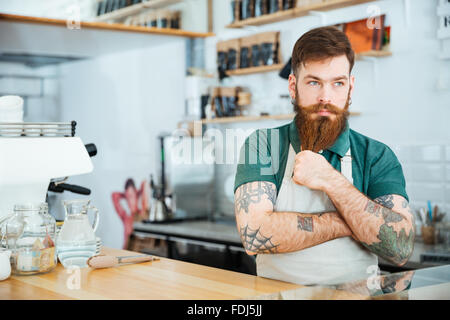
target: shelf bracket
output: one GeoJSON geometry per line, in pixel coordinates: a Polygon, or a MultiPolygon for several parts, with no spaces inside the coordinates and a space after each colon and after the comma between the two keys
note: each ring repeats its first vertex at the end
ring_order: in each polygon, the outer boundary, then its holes
{"type": "Polygon", "coordinates": [[[316,11],[312,10],[313,11],[309,11],[309,15],[313,16],[318,17],[321,19],[321,26],[325,26],[327,23],[327,17],[326,13],[320,11],[316,11]]]}

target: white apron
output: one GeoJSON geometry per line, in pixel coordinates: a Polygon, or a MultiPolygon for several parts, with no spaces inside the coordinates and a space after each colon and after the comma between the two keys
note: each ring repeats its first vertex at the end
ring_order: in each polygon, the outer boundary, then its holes
{"type": "MultiPolygon", "coordinates": [[[[330,285],[367,278],[370,274],[366,269],[372,265],[378,266],[377,256],[366,249],[349,236],[335,239],[309,248],[294,252],[275,254],[258,254],[256,258],[258,276],[306,285],[330,285]]],[[[273,210],[281,212],[296,212],[312,214],[335,211],[337,210],[325,192],[318,190],[313,190],[295,183],[292,178],[296,154],[291,144],[283,181],[273,210]]],[[[350,148],[341,161],[341,172],[353,185],[351,153],[350,148]]]]}

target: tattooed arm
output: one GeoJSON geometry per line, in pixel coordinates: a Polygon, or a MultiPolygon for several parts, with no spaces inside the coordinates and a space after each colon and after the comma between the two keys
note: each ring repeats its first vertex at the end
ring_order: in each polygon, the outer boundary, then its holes
{"type": "Polygon", "coordinates": [[[385,195],[372,200],[367,197],[358,190],[342,175],[336,171],[328,180],[323,189],[327,194],[358,240],[368,249],[379,256],[399,266],[403,265],[408,261],[413,249],[415,233],[414,226],[414,216],[406,200],[402,196],[396,195],[385,195]]]}
{"type": "Polygon", "coordinates": [[[276,187],[272,182],[258,181],[242,185],[235,191],[235,210],[237,226],[244,247],[249,255],[264,253],[280,253],[298,251],[333,239],[352,235],[351,231],[342,218],[335,212],[331,212],[315,215],[292,212],[273,212],[276,199],[276,187]]]}

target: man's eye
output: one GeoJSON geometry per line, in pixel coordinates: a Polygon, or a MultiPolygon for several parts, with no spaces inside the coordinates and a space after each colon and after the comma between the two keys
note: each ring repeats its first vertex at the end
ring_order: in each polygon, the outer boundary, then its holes
{"type": "Polygon", "coordinates": [[[335,86],[340,87],[344,85],[344,83],[342,82],[335,82],[335,86]]]}
{"type": "Polygon", "coordinates": [[[308,84],[314,86],[318,85],[318,82],[316,81],[311,81],[309,82],[308,83],[308,84]]]}

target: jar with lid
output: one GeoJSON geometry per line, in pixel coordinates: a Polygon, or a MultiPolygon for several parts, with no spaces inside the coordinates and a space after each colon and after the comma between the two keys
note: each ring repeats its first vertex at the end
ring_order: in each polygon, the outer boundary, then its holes
{"type": "Polygon", "coordinates": [[[14,215],[6,223],[5,235],[7,248],[12,251],[11,258],[11,269],[13,274],[22,275],[28,275],[48,272],[54,269],[57,263],[57,259],[55,247],[56,227],[56,221],[48,212],[48,207],[47,203],[31,203],[29,204],[18,204],[14,206],[14,215]]]}

